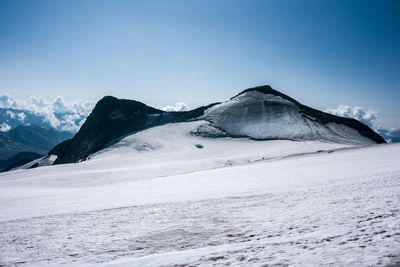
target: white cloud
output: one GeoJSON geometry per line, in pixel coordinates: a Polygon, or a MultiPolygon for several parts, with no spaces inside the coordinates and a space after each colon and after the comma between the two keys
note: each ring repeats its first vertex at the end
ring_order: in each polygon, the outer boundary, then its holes
{"type": "Polygon", "coordinates": [[[0,131],[2,132],[6,132],[10,130],[11,128],[11,126],[6,123],[1,123],[0,126],[0,131]]]}
{"type": "Polygon", "coordinates": [[[86,116],[83,117],[77,113],[69,114],[67,113],[66,115],[65,113],[60,121],[60,128],[65,131],[74,131],[78,130],[85,120],[86,118],[86,116]]]}
{"type": "Polygon", "coordinates": [[[30,106],[31,108],[32,109],[38,109],[43,108],[48,106],[50,104],[47,101],[40,97],[38,97],[32,96],[28,98],[26,110],[30,110],[30,106]]]}
{"type": "Polygon", "coordinates": [[[44,107],[44,108],[34,111],[33,113],[38,116],[43,117],[43,122],[46,122],[50,124],[52,128],[58,129],[59,125],[60,127],[60,122],[56,116],[55,117],[54,111],[50,108],[52,107],[44,107]]]}
{"type": "Polygon", "coordinates": [[[26,116],[23,112],[21,112],[17,114],[18,118],[18,120],[20,120],[22,122],[25,120],[26,116]]]}
{"type": "Polygon", "coordinates": [[[2,94],[4,95],[0,95],[0,108],[12,108],[16,109],[23,105],[25,103],[22,103],[16,99],[7,94],[2,94]]]}
{"type": "Polygon", "coordinates": [[[67,105],[61,96],[57,96],[52,103],[52,108],[54,111],[55,112],[61,113],[70,111],[69,107],[67,107],[67,105]]]}
{"type": "Polygon", "coordinates": [[[347,105],[339,105],[338,108],[334,109],[326,109],[325,112],[335,115],[343,117],[352,118],[358,120],[374,129],[376,128],[375,122],[378,116],[378,112],[371,109],[370,109],[366,111],[362,108],[358,106],[352,107],[351,107],[347,105]]]}
{"type": "Polygon", "coordinates": [[[20,99],[3,93],[0,97],[0,108],[10,108],[24,111],[25,112],[16,113],[8,110],[7,113],[11,118],[20,120],[22,123],[26,117],[26,113],[30,113],[42,117],[43,122],[48,124],[55,129],[71,131],[77,131],[80,127],[84,118],[89,115],[95,104],[94,102],[85,100],[71,101],[70,102],[66,101],[60,96],[56,97],[53,101],[49,102],[40,97],[32,96],[26,99],[20,99]]]}
{"type": "Polygon", "coordinates": [[[10,116],[10,118],[15,119],[16,115],[17,114],[9,110],[8,111],[7,109],[6,114],[10,116]]]}
{"type": "Polygon", "coordinates": [[[161,110],[168,111],[187,111],[189,108],[187,104],[182,102],[177,102],[175,106],[169,105],[162,107],[160,107],[161,110]]]}
{"type": "Polygon", "coordinates": [[[23,122],[26,116],[23,112],[17,113],[14,112],[10,110],[7,110],[6,113],[11,119],[17,119],[22,122],[23,122]]]}

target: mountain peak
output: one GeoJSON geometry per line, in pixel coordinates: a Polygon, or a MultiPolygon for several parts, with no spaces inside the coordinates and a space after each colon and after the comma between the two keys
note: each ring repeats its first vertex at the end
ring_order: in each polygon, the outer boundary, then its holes
{"type": "Polygon", "coordinates": [[[110,102],[116,101],[119,99],[113,96],[107,95],[109,96],[104,96],[103,98],[98,101],[98,103],[102,103],[107,102],[105,103],[110,102]]]}
{"type": "Polygon", "coordinates": [[[250,88],[243,90],[240,94],[251,91],[258,91],[267,94],[279,94],[281,93],[276,90],[275,90],[269,85],[261,85],[263,86],[259,86],[250,88]]]}
{"type": "Polygon", "coordinates": [[[246,89],[241,92],[230,99],[233,99],[239,96],[249,92],[259,92],[263,94],[268,94],[278,96],[297,104],[298,104],[298,102],[290,97],[274,89],[269,85],[262,85],[264,86],[259,86],[246,89]]]}
{"type": "Polygon", "coordinates": [[[119,99],[112,96],[105,96],[98,102],[86,121],[76,135],[71,139],[57,146],[52,152],[56,152],[58,157],[54,164],[76,162],[84,159],[91,154],[96,152],[114,142],[124,135],[168,123],[187,121],[203,115],[204,110],[210,106],[202,107],[190,111],[174,112],[167,112],[148,106],[141,102],[133,100],[119,99]]]}
{"type": "Polygon", "coordinates": [[[309,107],[302,104],[288,96],[274,89],[268,85],[246,89],[229,100],[219,105],[216,105],[209,109],[202,118],[209,121],[218,129],[222,130],[232,137],[248,137],[260,140],[278,139],[301,140],[321,140],[362,145],[373,143],[386,143],[383,139],[367,126],[357,120],[335,116],[309,107]]]}

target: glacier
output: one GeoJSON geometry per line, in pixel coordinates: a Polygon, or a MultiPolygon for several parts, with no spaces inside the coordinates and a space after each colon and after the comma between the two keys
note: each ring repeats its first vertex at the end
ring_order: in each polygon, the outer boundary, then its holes
{"type": "MultiPolygon", "coordinates": [[[[207,111],[206,118],[197,121],[165,124],[132,134],[90,156],[88,160],[77,163],[16,170],[0,174],[0,266],[174,266],[178,265],[199,266],[219,266],[223,265],[244,266],[280,265],[301,266],[382,266],[399,263],[400,234],[400,144],[368,144],[361,136],[356,143],[337,142],[341,136],[332,134],[332,140],[254,140],[242,137],[228,137],[213,122],[231,131],[230,117],[220,118],[217,111],[228,103],[207,111]],[[199,132],[212,132],[220,138],[203,137],[199,132]]],[[[304,128],[298,134],[319,134],[322,129],[304,128]]],[[[284,129],[292,123],[304,123],[298,119],[288,122],[284,129]]],[[[335,128],[341,135],[345,134],[347,130],[335,128]]],[[[256,123],[266,118],[256,116],[256,123]]]]}

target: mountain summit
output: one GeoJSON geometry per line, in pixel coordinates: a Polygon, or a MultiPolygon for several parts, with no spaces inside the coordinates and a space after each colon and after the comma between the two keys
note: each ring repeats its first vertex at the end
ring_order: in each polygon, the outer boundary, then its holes
{"type": "Polygon", "coordinates": [[[166,112],[146,105],[140,102],[133,100],[120,99],[110,96],[106,96],[99,101],[81,128],[73,138],[62,143],[55,147],[49,154],[56,154],[58,157],[54,164],[77,162],[84,159],[91,154],[96,152],[108,145],[116,141],[124,135],[132,133],[163,124],[187,121],[201,116],[208,107],[201,107],[190,111],[174,112],[166,112]]]}
{"type": "Polygon", "coordinates": [[[121,99],[110,96],[105,97],[99,101],[79,131],[73,138],[62,143],[54,148],[49,154],[54,154],[58,156],[54,164],[77,162],[86,158],[90,155],[117,141],[125,135],[144,130],[148,128],[165,124],[195,120],[206,120],[210,125],[199,130],[198,135],[209,136],[247,137],[258,140],[277,139],[302,140],[323,140],[341,143],[359,144],[384,143],[384,139],[377,134],[367,126],[356,120],[331,115],[306,106],[268,86],[261,86],[247,89],[225,102],[207,105],[190,111],[178,112],[166,112],[146,105],[138,101],[121,99]],[[213,135],[216,131],[220,135],[213,135]]]}
{"type": "Polygon", "coordinates": [[[273,89],[269,86],[262,86],[247,89],[223,103],[214,106],[206,111],[202,118],[210,122],[216,127],[224,131],[231,136],[240,137],[248,137],[259,140],[274,139],[307,140],[321,140],[332,141],[342,143],[362,144],[375,143],[385,143],[384,139],[367,126],[357,120],[335,116],[306,106],[287,96],[273,89]]]}

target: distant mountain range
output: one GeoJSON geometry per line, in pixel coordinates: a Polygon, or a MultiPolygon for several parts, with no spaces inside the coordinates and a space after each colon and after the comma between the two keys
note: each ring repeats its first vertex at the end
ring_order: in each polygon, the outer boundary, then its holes
{"type": "Polygon", "coordinates": [[[23,152],[32,152],[38,154],[47,154],[54,146],[67,139],[71,138],[73,134],[69,132],[64,132],[58,131],[52,128],[48,129],[43,128],[36,125],[21,125],[12,129],[7,132],[0,132],[0,160],[10,159],[18,153],[23,152]]]}
{"type": "Polygon", "coordinates": [[[78,106],[67,109],[60,98],[51,105],[26,103],[19,105],[27,109],[14,108],[14,106],[18,107],[18,101],[11,97],[6,95],[1,95],[0,122],[0,170],[16,164],[20,164],[26,161],[32,160],[38,157],[38,155],[46,155],[54,146],[67,139],[72,137],[87,117],[87,113],[90,107],[85,108],[78,106]]]}

